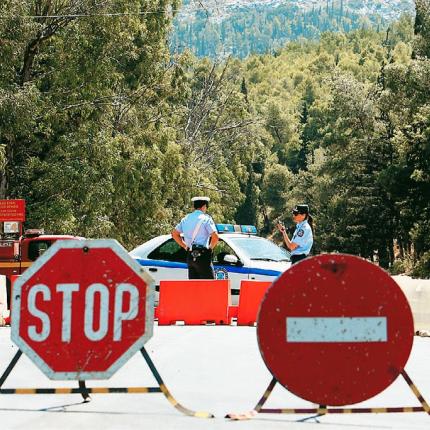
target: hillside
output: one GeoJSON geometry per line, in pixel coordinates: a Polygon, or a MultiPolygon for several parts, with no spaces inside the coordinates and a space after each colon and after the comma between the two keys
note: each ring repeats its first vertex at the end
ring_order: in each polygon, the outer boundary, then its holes
{"type": "Polygon", "coordinates": [[[289,1],[275,0],[194,0],[184,0],[183,5],[175,20],[173,33],[171,39],[171,52],[181,52],[188,48],[199,57],[223,58],[229,55],[244,58],[251,54],[273,52],[285,45],[286,42],[301,38],[316,39],[325,31],[346,32],[356,29],[372,27],[382,32],[403,13],[414,13],[413,0],[293,0],[289,1]]]}

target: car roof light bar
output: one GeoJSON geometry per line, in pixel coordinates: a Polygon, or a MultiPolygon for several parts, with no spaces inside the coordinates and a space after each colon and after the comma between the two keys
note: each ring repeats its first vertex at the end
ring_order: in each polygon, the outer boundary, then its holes
{"type": "Polygon", "coordinates": [[[234,232],[237,233],[242,233],[241,226],[239,225],[235,225],[233,226],[234,228],[234,232]]]}
{"type": "Polygon", "coordinates": [[[249,225],[244,225],[222,224],[216,224],[216,226],[218,233],[222,234],[223,233],[233,233],[250,234],[255,235],[257,234],[257,230],[255,226],[249,225]]]}
{"type": "Polygon", "coordinates": [[[235,232],[234,227],[232,224],[216,224],[216,226],[218,233],[233,233],[235,232]]]}
{"type": "Polygon", "coordinates": [[[251,225],[241,225],[241,226],[242,233],[251,234],[257,234],[257,230],[255,226],[251,225]]]}

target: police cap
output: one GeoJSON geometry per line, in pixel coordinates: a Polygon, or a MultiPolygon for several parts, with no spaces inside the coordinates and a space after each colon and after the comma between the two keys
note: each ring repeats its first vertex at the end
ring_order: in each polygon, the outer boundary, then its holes
{"type": "Polygon", "coordinates": [[[309,206],[306,204],[299,204],[294,207],[292,211],[293,214],[309,214],[309,206]]]}
{"type": "Polygon", "coordinates": [[[206,196],[195,196],[197,197],[192,197],[191,201],[193,202],[198,201],[202,201],[209,202],[210,200],[210,198],[206,196]]]}

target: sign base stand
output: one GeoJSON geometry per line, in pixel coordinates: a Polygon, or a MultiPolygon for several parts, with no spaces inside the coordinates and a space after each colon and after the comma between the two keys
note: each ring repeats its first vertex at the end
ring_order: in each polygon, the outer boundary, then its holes
{"type": "Polygon", "coordinates": [[[400,372],[413,393],[422,406],[408,407],[387,407],[365,408],[342,408],[328,407],[325,405],[321,405],[317,408],[272,409],[263,407],[278,382],[275,377],[271,381],[263,395],[253,410],[245,413],[229,413],[224,417],[233,420],[247,420],[251,419],[260,413],[279,414],[316,414],[316,417],[328,414],[370,413],[400,413],[421,412],[425,412],[430,415],[430,407],[414,384],[404,369],[400,372]]]}
{"type": "Polygon", "coordinates": [[[5,389],[1,388],[22,355],[22,351],[19,349],[0,378],[0,394],[81,394],[85,404],[91,400],[90,394],[99,393],[105,394],[126,393],[136,394],[141,393],[161,393],[166,397],[170,404],[174,406],[180,412],[188,416],[203,418],[214,418],[214,415],[208,412],[200,411],[194,411],[183,406],[173,397],[163,381],[160,375],[145,348],[143,346],[140,351],[148,366],[151,372],[158,384],[156,387],[101,387],[87,388],[85,381],[79,380],[79,388],[9,388],[5,389]]]}

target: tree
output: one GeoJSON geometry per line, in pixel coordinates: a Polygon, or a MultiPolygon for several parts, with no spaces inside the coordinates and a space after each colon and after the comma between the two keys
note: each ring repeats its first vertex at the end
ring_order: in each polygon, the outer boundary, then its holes
{"type": "MultiPolygon", "coordinates": [[[[29,223],[56,232],[71,232],[91,237],[111,235],[130,246],[141,241],[163,225],[166,215],[157,216],[166,203],[161,192],[168,158],[178,152],[172,130],[175,118],[167,100],[176,98],[181,88],[175,75],[175,65],[169,62],[167,37],[171,22],[170,8],[176,9],[177,1],[146,1],[143,9],[140,1],[88,0],[58,2],[22,0],[18,2],[7,1],[1,5],[1,18],[0,38],[4,47],[0,60],[5,72],[0,79],[0,136],[6,158],[5,169],[0,172],[0,197],[23,197],[28,201],[29,223]],[[110,12],[125,12],[122,16],[109,16],[110,12]],[[153,219],[161,219],[154,226],[153,219]],[[144,219],[138,223],[138,214],[144,219]],[[139,14],[142,9],[150,13],[139,14]]],[[[180,186],[186,179],[170,175],[170,179],[180,186]]]]}
{"type": "Polygon", "coordinates": [[[415,16],[414,31],[415,36],[414,47],[414,57],[421,56],[430,58],[430,0],[415,0],[415,6],[416,12],[415,16]]]}

